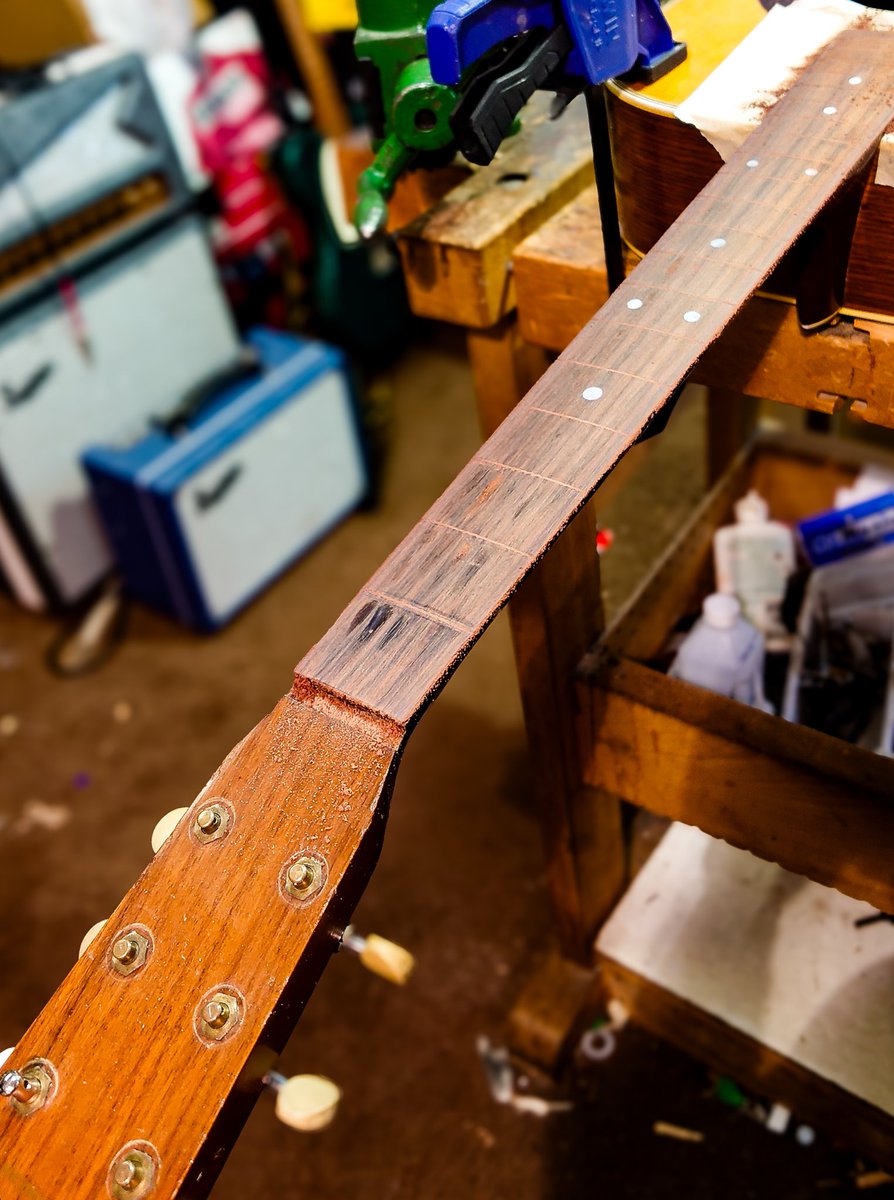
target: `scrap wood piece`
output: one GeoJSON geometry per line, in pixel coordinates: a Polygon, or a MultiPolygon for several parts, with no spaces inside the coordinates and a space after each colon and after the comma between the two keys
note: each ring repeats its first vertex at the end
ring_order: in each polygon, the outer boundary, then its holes
{"type": "Polygon", "coordinates": [[[663,1121],[656,1121],[653,1125],[653,1133],[658,1136],[667,1137],[676,1140],[692,1143],[701,1143],[705,1141],[705,1133],[693,1130],[663,1121]]]}

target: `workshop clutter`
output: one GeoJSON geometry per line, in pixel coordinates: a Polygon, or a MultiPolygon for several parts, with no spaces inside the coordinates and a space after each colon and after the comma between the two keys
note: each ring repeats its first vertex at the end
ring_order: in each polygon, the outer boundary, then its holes
{"type": "Polygon", "coordinates": [[[311,250],[306,223],[300,212],[286,203],[269,160],[288,129],[275,104],[273,79],[254,19],[246,12],[239,9],[213,22],[196,37],[199,62],[195,87],[188,103],[188,113],[202,168],[211,179],[218,208],[208,225],[227,291],[243,322],[261,321],[283,325],[289,320],[289,284],[297,266],[306,262],[311,250]]]}
{"type": "Polygon", "coordinates": [[[238,333],[220,287],[201,219],[194,212],[174,144],[141,57],[127,55],[8,99],[0,107],[0,531],[0,566],[19,602],[33,609],[79,603],[114,565],[93,508],[78,457],[87,447],[143,427],[155,413],[239,354],[238,333]]]}
{"type": "Polygon", "coordinates": [[[238,8],[195,28],[192,3],[176,0],[160,7],[143,0],[124,6],[94,0],[81,29],[38,61],[24,42],[5,72],[0,112],[0,577],[20,604],[35,611],[117,608],[108,581],[119,571],[127,593],[195,628],[216,628],[369,493],[369,473],[352,373],[343,352],[294,333],[315,333],[368,360],[403,345],[409,316],[399,259],[389,244],[362,245],[347,216],[337,146],[294,116],[295,83],[281,65],[271,66],[254,15],[238,8]]]}
{"type": "Polygon", "coordinates": [[[704,600],[701,614],[682,636],[693,617],[684,618],[670,642],[675,651],[668,674],[882,754],[894,754],[894,536],[894,473],[875,461],[831,493],[821,511],[794,515],[790,523],[771,519],[771,504],[753,487],[734,503],[735,523],[721,526],[713,535],[714,592],[704,600]]]}

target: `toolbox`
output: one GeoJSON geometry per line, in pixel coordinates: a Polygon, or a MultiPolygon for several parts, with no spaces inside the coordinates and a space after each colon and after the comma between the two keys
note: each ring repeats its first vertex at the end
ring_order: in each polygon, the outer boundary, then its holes
{"type": "Polygon", "coordinates": [[[196,412],[170,418],[131,445],[92,448],[84,458],[95,498],[130,595],[194,628],[212,630],[227,622],[277,575],[363,499],[368,487],[367,465],[354,396],[342,354],[330,347],[266,329],[255,329],[248,336],[248,349],[256,355],[257,371],[206,400],[196,412]]]}

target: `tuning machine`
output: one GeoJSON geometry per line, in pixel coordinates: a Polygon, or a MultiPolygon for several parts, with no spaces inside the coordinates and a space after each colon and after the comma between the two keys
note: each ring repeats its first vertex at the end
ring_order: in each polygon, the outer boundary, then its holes
{"type": "Polygon", "coordinates": [[[153,854],[157,854],[161,848],[174,831],[181,820],[190,809],[182,806],[167,813],[158,821],[151,835],[151,845],[153,854]]]}
{"type": "Polygon", "coordinates": [[[327,1127],[335,1117],[342,1093],[340,1088],[332,1081],[325,1077],[311,1074],[288,1078],[276,1072],[269,1072],[264,1078],[263,1083],[276,1093],[276,1114],[279,1120],[291,1128],[304,1132],[315,1132],[327,1127]]]}
{"type": "Polygon", "coordinates": [[[357,955],[364,966],[373,973],[391,982],[402,986],[407,982],[415,967],[415,958],[409,951],[397,944],[375,934],[371,934],[365,937],[357,933],[352,926],[348,926],[344,933],[341,944],[343,948],[357,955]]]}

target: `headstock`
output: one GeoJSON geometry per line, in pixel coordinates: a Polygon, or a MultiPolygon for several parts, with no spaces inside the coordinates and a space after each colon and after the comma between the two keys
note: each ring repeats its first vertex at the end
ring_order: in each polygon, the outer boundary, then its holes
{"type": "Polygon", "coordinates": [[[5,1200],[82,1200],[206,1196],[246,1115],[266,1082],[278,1090],[277,1105],[296,1127],[309,1128],[330,1114],[336,1097],[322,1085],[281,1080],[270,1071],[331,952],[335,951],[378,855],[393,774],[405,734],[399,725],[356,710],[309,685],[285,699],[232,753],[175,826],[124,901],[99,931],[5,1066],[22,1077],[12,1096],[0,1100],[0,1196],[5,1200]]]}

